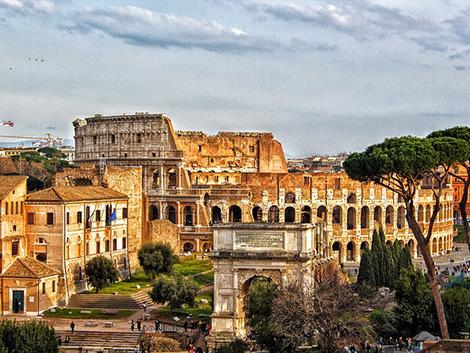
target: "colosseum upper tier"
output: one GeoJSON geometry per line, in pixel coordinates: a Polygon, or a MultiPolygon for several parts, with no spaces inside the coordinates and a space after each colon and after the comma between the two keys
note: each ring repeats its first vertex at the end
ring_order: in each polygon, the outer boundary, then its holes
{"type": "MultiPolygon", "coordinates": [[[[343,263],[358,263],[362,248],[370,246],[373,229],[380,225],[384,229],[387,241],[399,240],[403,244],[409,244],[413,254],[417,255],[416,243],[406,222],[404,205],[396,194],[378,185],[353,181],[345,173],[322,173],[288,172],[283,147],[270,133],[252,132],[220,132],[215,135],[208,135],[199,131],[175,131],[169,118],[163,114],[137,113],[133,115],[99,116],[74,120],[76,155],[76,163],[83,166],[95,165],[97,171],[112,167],[139,167],[142,174],[141,183],[142,196],[139,200],[143,208],[141,230],[141,243],[166,236],[158,233],[168,228],[160,225],[168,223],[178,233],[180,251],[209,251],[212,246],[211,224],[222,222],[261,222],[312,223],[319,224],[327,234],[328,242],[325,246],[329,255],[336,257],[343,263]]],[[[453,205],[452,186],[448,185],[444,192],[443,205],[433,231],[432,253],[436,254],[451,249],[453,245],[452,211],[453,205]]],[[[416,195],[417,217],[423,229],[427,229],[433,204],[431,191],[423,186],[416,195]]]]}

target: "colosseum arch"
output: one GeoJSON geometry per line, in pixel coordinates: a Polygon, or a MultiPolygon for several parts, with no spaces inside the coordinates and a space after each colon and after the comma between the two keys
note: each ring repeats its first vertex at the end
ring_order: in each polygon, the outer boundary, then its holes
{"type": "Polygon", "coordinates": [[[393,225],[394,211],[393,207],[394,206],[390,205],[386,207],[386,220],[385,224],[390,226],[393,225]]]}
{"type": "Polygon", "coordinates": [[[293,207],[289,206],[290,207],[286,207],[284,212],[285,216],[285,223],[295,223],[296,219],[295,209],[293,207]]]}
{"type": "Polygon", "coordinates": [[[151,205],[149,208],[148,217],[149,221],[151,221],[159,219],[159,214],[158,209],[155,205],[151,205]]]}
{"type": "Polygon", "coordinates": [[[279,208],[275,205],[274,205],[270,207],[268,213],[268,222],[273,223],[278,223],[280,218],[279,217],[279,208]]]}
{"type": "Polygon", "coordinates": [[[362,256],[363,251],[367,249],[370,249],[369,243],[366,241],[362,241],[360,246],[361,254],[362,256]]]}
{"type": "Polygon", "coordinates": [[[380,206],[376,206],[374,209],[374,221],[379,227],[382,226],[382,208],[380,206]]]}
{"type": "Polygon", "coordinates": [[[317,217],[322,219],[325,222],[327,222],[327,216],[328,212],[326,206],[322,205],[317,208],[317,217]]]}
{"type": "Polygon", "coordinates": [[[175,224],[177,223],[176,211],[175,207],[170,205],[170,206],[167,207],[166,212],[167,219],[171,222],[175,224]]]}
{"type": "Polygon", "coordinates": [[[403,229],[405,226],[406,219],[405,218],[405,214],[406,214],[404,206],[400,206],[398,209],[397,216],[397,228],[399,229],[403,229]]]}
{"type": "Polygon", "coordinates": [[[211,210],[211,219],[213,224],[221,223],[222,221],[222,212],[219,206],[213,206],[211,210]]]}
{"type": "Polygon", "coordinates": [[[332,223],[335,224],[342,224],[342,210],[341,206],[336,206],[333,208],[332,217],[332,223]]]}
{"type": "Polygon", "coordinates": [[[361,209],[361,229],[369,229],[370,227],[369,221],[370,215],[369,207],[367,206],[363,206],[361,209]]]}
{"type": "Polygon", "coordinates": [[[347,229],[355,229],[356,227],[356,209],[353,207],[349,207],[347,211],[347,229]]]}
{"type": "Polygon", "coordinates": [[[241,208],[237,205],[231,205],[229,209],[229,221],[232,222],[242,222],[242,212],[241,208]]]}
{"type": "Polygon", "coordinates": [[[342,245],[340,241],[335,241],[332,245],[332,253],[334,258],[341,262],[342,260],[342,245]]]}
{"type": "Polygon", "coordinates": [[[252,210],[253,221],[256,222],[261,222],[262,220],[262,215],[263,213],[261,207],[257,206],[254,206],[252,210]]]}
{"type": "Polygon", "coordinates": [[[194,224],[193,219],[193,210],[191,206],[186,206],[184,209],[184,225],[187,226],[191,226],[194,224]]]}
{"type": "Polygon", "coordinates": [[[347,243],[347,248],[346,246],[347,253],[346,260],[349,261],[355,261],[355,245],[353,241],[351,241],[347,243]]]}
{"type": "Polygon", "coordinates": [[[303,206],[301,210],[301,223],[311,223],[312,218],[311,215],[311,208],[308,206],[303,206]]]}
{"type": "Polygon", "coordinates": [[[350,193],[347,198],[347,203],[350,204],[356,204],[357,202],[357,198],[355,193],[350,193]]]}

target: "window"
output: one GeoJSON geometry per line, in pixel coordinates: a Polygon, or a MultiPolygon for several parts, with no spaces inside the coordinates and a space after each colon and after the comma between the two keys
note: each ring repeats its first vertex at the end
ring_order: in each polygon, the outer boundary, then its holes
{"type": "Polygon", "coordinates": [[[17,240],[13,240],[11,244],[12,244],[12,256],[18,256],[19,248],[19,241],[17,240]]]}
{"type": "Polygon", "coordinates": [[[50,212],[48,212],[47,215],[47,225],[53,225],[54,223],[54,214],[50,212]]]}
{"type": "Polygon", "coordinates": [[[44,281],[42,284],[42,294],[45,295],[46,293],[46,284],[44,281]]]}
{"type": "Polygon", "coordinates": [[[113,251],[116,251],[117,249],[117,239],[113,239],[113,251]]]}
{"type": "Polygon", "coordinates": [[[152,157],[155,158],[156,157],[156,153],[152,153],[152,157]]]}
{"type": "Polygon", "coordinates": [[[250,153],[254,153],[255,151],[255,146],[249,146],[249,151],[250,153]]]}
{"type": "Polygon", "coordinates": [[[97,241],[96,244],[96,254],[99,254],[100,252],[100,241],[97,241]]]}
{"type": "Polygon", "coordinates": [[[126,237],[123,237],[122,240],[122,249],[126,249],[127,244],[127,240],[126,237]]]}
{"type": "Polygon", "coordinates": [[[89,255],[89,243],[87,242],[85,246],[85,255],[89,255]]]}
{"type": "Polygon", "coordinates": [[[202,152],[202,145],[198,145],[198,152],[202,152]]]}
{"type": "Polygon", "coordinates": [[[341,188],[341,178],[335,178],[335,188],[336,190],[340,190],[341,188]]]}
{"type": "Polygon", "coordinates": [[[96,222],[100,222],[101,220],[101,212],[100,210],[96,210],[95,212],[95,216],[96,222]]]}
{"type": "Polygon", "coordinates": [[[111,143],[114,144],[116,143],[116,135],[112,134],[111,137],[111,143]]]}
{"type": "Polygon", "coordinates": [[[229,176],[225,176],[225,182],[228,183],[229,181],[229,176]]]}
{"type": "Polygon", "coordinates": [[[77,213],[77,224],[81,224],[82,222],[82,213],[83,212],[79,211],[77,213]]]}
{"type": "Polygon", "coordinates": [[[9,207],[7,206],[9,206],[8,202],[5,202],[5,215],[8,215],[9,213],[9,207]]]}
{"type": "Polygon", "coordinates": [[[142,143],[142,134],[139,133],[136,135],[137,139],[137,143],[142,143]]]}
{"type": "Polygon", "coordinates": [[[21,201],[20,204],[20,213],[23,214],[23,201],[21,201]]]}
{"type": "Polygon", "coordinates": [[[66,224],[69,225],[70,223],[70,214],[68,211],[66,214],[66,224]]]}
{"type": "Polygon", "coordinates": [[[53,281],[52,282],[52,292],[55,293],[56,289],[56,284],[55,280],[53,281]]]}
{"type": "Polygon", "coordinates": [[[122,217],[123,219],[127,219],[128,217],[128,210],[125,206],[122,210],[122,217]]]}
{"type": "Polygon", "coordinates": [[[20,202],[16,201],[16,206],[15,204],[16,208],[16,212],[14,213],[19,214],[19,203],[20,202]]]}
{"type": "Polygon", "coordinates": [[[216,176],[216,182],[219,182],[219,176],[216,176]]]}
{"type": "Polygon", "coordinates": [[[42,262],[47,262],[47,254],[45,253],[39,253],[37,254],[36,255],[36,260],[42,262]]]}
{"type": "Polygon", "coordinates": [[[105,242],[105,252],[109,252],[110,248],[110,242],[108,238],[105,242]]]}
{"type": "Polygon", "coordinates": [[[35,213],[31,212],[30,211],[27,215],[27,224],[30,225],[34,225],[35,223],[35,213]]]}
{"type": "Polygon", "coordinates": [[[95,144],[96,146],[97,140],[97,136],[95,136],[97,135],[93,136],[93,144],[95,144]]]}

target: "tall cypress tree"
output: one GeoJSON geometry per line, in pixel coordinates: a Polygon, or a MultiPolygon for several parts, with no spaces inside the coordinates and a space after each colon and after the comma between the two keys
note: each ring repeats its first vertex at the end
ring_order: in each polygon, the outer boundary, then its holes
{"type": "Polygon", "coordinates": [[[375,282],[376,286],[380,286],[383,282],[383,248],[381,239],[377,230],[374,230],[373,235],[371,251],[372,263],[373,265],[375,282]]]}
{"type": "Polygon", "coordinates": [[[375,274],[373,264],[373,260],[371,251],[367,247],[363,252],[361,258],[358,276],[358,284],[364,284],[369,286],[376,287],[375,274]]]}

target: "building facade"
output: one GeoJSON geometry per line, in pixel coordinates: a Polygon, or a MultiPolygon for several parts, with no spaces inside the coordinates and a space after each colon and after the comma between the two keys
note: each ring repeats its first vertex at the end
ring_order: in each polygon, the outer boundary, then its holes
{"type": "MultiPolygon", "coordinates": [[[[95,165],[98,174],[92,179],[100,181],[102,171],[112,167],[140,166],[142,170],[142,243],[154,239],[156,235],[152,233],[152,224],[166,220],[176,225],[179,232],[180,251],[209,251],[212,247],[212,224],[229,222],[294,223],[317,223],[319,218],[330,238],[331,254],[343,263],[358,264],[362,248],[371,245],[372,233],[377,226],[383,227],[388,242],[392,242],[396,239],[410,247],[414,256],[418,255],[415,240],[405,220],[405,210],[403,202],[392,192],[372,183],[361,183],[351,180],[343,173],[324,173],[288,172],[282,145],[276,141],[271,133],[223,132],[213,135],[192,131],[174,131],[171,121],[165,114],[138,113],[134,115],[105,116],[97,115],[91,118],[75,120],[76,163],[80,165],[95,165]]],[[[431,240],[431,252],[436,255],[453,248],[453,201],[452,188],[450,184],[444,191],[442,206],[431,240]]],[[[428,226],[432,208],[432,191],[423,186],[416,195],[417,212],[416,217],[424,230],[428,226]]]]}

